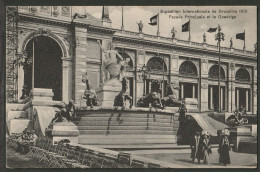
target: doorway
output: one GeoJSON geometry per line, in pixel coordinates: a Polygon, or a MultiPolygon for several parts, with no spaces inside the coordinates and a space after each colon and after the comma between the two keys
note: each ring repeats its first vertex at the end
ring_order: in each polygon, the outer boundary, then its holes
{"type": "MultiPolygon", "coordinates": [[[[29,41],[26,47],[27,57],[32,62],[33,53],[34,51],[34,88],[45,88],[52,89],[53,93],[54,93],[53,100],[60,101],[62,100],[62,61],[61,59],[62,55],[62,51],[60,47],[56,41],[49,37],[45,36],[39,36],[29,41]],[[34,41],[34,46],[32,45],[34,41]]],[[[32,63],[24,67],[24,85],[27,85],[28,90],[32,90],[32,63]]]]}

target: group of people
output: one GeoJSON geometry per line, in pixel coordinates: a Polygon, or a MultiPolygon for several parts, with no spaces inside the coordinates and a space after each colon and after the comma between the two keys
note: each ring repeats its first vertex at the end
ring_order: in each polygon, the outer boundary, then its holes
{"type": "MultiPolygon", "coordinates": [[[[195,163],[196,158],[198,160],[198,164],[200,164],[201,159],[205,165],[209,163],[209,154],[212,154],[212,152],[210,144],[210,136],[208,132],[206,131],[202,131],[202,133],[198,132],[196,132],[190,143],[191,153],[192,163],[195,163]]],[[[224,131],[219,130],[217,134],[218,134],[219,138],[219,146],[218,150],[219,156],[219,163],[222,165],[226,165],[231,163],[229,153],[230,145],[228,137],[229,135],[229,131],[227,130],[222,130],[224,131]]]]}

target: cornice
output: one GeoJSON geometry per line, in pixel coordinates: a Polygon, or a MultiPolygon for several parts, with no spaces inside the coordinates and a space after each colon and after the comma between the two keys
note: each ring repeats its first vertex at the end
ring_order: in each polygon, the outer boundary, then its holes
{"type": "Polygon", "coordinates": [[[67,19],[63,18],[65,19],[62,20],[58,18],[52,17],[47,16],[49,17],[47,17],[31,14],[18,13],[19,17],[19,19],[22,19],[27,21],[44,23],[60,25],[67,26],[71,24],[71,20],[67,19]]]}

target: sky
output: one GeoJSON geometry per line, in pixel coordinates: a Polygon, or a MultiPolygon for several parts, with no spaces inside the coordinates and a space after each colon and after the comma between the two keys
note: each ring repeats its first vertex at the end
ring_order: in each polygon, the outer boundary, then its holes
{"type": "MultiPolygon", "coordinates": [[[[202,43],[203,41],[203,34],[206,33],[207,41],[208,44],[216,45],[215,37],[215,33],[210,33],[206,31],[211,27],[216,27],[220,25],[225,36],[225,40],[221,42],[221,46],[229,47],[231,37],[233,40],[233,48],[243,49],[244,41],[236,39],[236,34],[245,31],[246,45],[246,50],[254,51],[254,45],[257,40],[257,9],[253,6],[124,6],[124,24],[125,30],[138,32],[138,27],[136,22],[142,21],[144,25],[143,32],[147,34],[156,35],[158,27],[149,25],[151,17],[159,13],[159,23],[160,35],[166,37],[171,37],[171,30],[173,26],[177,31],[176,38],[184,40],[188,40],[188,32],[182,32],[181,29],[182,24],[187,23],[190,18],[191,41],[202,43]],[[187,10],[190,11],[200,10],[199,13],[188,13],[187,10]],[[219,18],[219,16],[224,16],[228,18],[223,17],[219,18]],[[217,17],[213,19],[213,15],[217,17]],[[212,13],[214,9],[216,12],[212,13]]],[[[120,30],[122,23],[122,6],[109,6],[109,15],[112,22],[112,27],[120,30]]],[[[102,12],[102,6],[88,6],[86,7],[73,7],[73,10],[82,14],[86,12],[98,18],[101,18],[102,12]]]]}

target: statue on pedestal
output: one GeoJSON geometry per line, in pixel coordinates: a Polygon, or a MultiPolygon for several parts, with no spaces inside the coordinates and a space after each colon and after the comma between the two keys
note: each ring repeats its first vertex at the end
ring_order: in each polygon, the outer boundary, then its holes
{"type": "Polygon", "coordinates": [[[176,88],[173,88],[175,87],[169,84],[167,87],[167,90],[168,96],[167,96],[163,98],[162,99],[162,103],[163,107],[167,106],[174,107],[179,107],[181,105],[181,101],[178,100],[177,95],[175,91],[176,88]]]}
{"type": "Polygon", "coordinates": [[[163,109],[162,103],[161,100],[161,95],[160,82],[157,80],[153,80],[151,84],[151,92],[147,95],[143,97],[140,98],[137,103],[137,106],[142,107],[147,107],[152,108],[152,107],[156,108],[160,108],[163,109]]]}
{"type": "Polygon", "coordinates": [[[174,27],[173,27],[171,31],[172,35],[172,40],[175,39],[177,31],[176,31],[174,27]]]}
{"type": "Polygon", "coordinates": [[[93,108],[93,106],[98,106],[99,104],[95,90],[90,88],[88,77],[87,71],[86,73],[82,75],[82,82],[86,84],[86,90],[85,88],[83,99],[86,99],[86,103],[87,107],[90,106],[90,108],[93,108]]]}
{"type": "Polygon", "coordinates": [[[71,101],[70,100],[68,104],[65,104],[65,107],[61,107],[59,112],[56,113],[54,118],[52,119],[51,123],[56,122],[70,122],[74,112],[75,112],[75,107],[73,102],[71,101]]]}
{"type": "Polygon", "coordinates": [[[133,105],[132,98],[129,93],[128,84],[129,86],[129,80],[125,77],[123,77],[122,82],[122,89],[119,94],[115,97],[114,102],[114,106],[120,106],[124,108],[125,106],[126,100],[129,100],[130,106],[129,108],[132,108],[133,105]]]}
{"type": "Polygon", "coordinates": [[[203,43],[206,43],[206,34],[204,32],[203,37],[203,43]]]}
{"type": "Polygon", "coordinates": [[[105,55],[105,59],[103,59],[102,76],[103,74],[103,83],[106,81],[110,81],[115,79],[119,80],[120,78],[120,74],[124,71],[122,70],[124,66],[127,66],[128,62],[128,61],[123,59],[123,58],[115,49],[114,45],[112,44],[111,43],[110,50],[105,50],[100,43],[99,39],[98,41],[97,41],[103,53],[104,51],[105,55]]]}
{"type": "Polygon", "coordinates": [[[140,23],[137,23],[139,29],[139,33],[142,33],[143,25],[142,21],[138,22],[140,23]]]}
{"type": "Polygon", "coordinates": [[[230,48],[233,48],[233,41],[231,37],[230,42],[230,48]]]}

